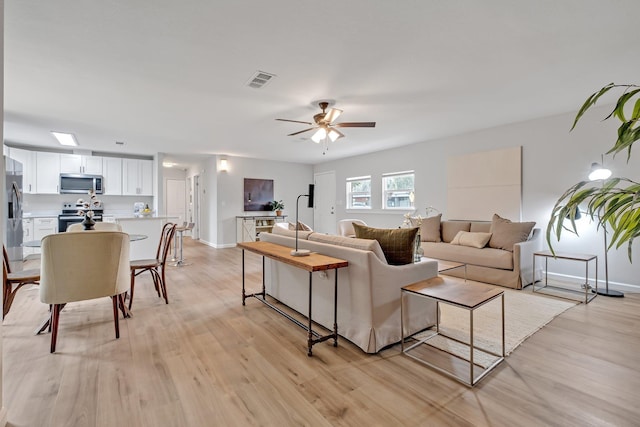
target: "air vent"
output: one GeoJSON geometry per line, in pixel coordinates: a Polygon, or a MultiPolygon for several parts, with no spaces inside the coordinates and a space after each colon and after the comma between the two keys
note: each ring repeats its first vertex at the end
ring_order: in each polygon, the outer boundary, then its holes
{"type": "Polygon", "coordinates": [[[253,88],[259,89],[263,87],[273,79],[271,78],[277,77],[273,74],[268,73],[261,71],[257,71],[249,80],[246,85],[253,88]]]}

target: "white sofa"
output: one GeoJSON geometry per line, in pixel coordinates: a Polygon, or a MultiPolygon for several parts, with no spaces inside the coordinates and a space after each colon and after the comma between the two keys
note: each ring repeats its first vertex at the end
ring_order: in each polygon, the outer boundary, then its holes
{"type": "MultiPolygon", "coordinates": [[[[368,353],[375,353],[387,346],[399,342],[401,337],[400,300],[402,287],[437,275],[437,262],[432,260],[393,267],[387,263],[379,243],[375,240],[349,238],[303,231],[299,231],[298,247],[349,261],[349,266],[338,270],[338,333],[368,353]]],[[[265,281],[267,293],[289,307],[306,315],[308,311],[308,272],[279,262],[265,259],[265,281]]],[[[326,274],[314,272],[312,319],[330,330],[333,325],[333,303],[334,273],[332,269],[326,274]]],[[[436,324],[436,305],[410,298],[405,299],[405,322],[408,326],[407,332],[413,333],[436,324]]],[[[261,240],[295,248],[295,232],[277,227],[270,233],[261,233],[261,240]]]]}

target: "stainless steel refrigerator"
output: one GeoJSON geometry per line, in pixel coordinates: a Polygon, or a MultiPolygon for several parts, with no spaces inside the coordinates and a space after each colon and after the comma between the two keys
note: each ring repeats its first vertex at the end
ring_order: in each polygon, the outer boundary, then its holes
{"type": "Polygon", "coordinates": [[[23,240],[22,213],[22,198],[23,168],[22,163],[5,156],[5,182],[6,186],[5,197],[4,218],[6,218],[6,233],[5,242],[11,270],[20,272],[23,268],[23,250],[22,246],[23,240]]]}

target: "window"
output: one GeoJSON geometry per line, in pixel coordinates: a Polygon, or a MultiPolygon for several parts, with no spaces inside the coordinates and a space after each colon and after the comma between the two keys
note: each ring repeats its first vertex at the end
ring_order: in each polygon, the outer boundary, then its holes
{"type": "Polygon", "coordinates": [[[347,209],[371,209],[371,176],[365,176],[363,177],[359,177],[347,178],[346,183],[347,209]]]}
{"type": "Polygon", "coordinates": [[[414,207],[414,171],[405,171],[403,172],[391,173],[383,174],[382,182],[383,194],[383,209],[405,209],[414,207]]]}

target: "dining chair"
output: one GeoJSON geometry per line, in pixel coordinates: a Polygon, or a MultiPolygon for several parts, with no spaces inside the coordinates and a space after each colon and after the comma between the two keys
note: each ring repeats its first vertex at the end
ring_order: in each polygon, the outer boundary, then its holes
{"type": "Polygon", "coordinates": [[[4,319],[8,313],[14,300],[17,291],[24,286],[30,284],[39,284],[40,278],[40,269],[29,269],[17,272],[12,272],[10,266],[8,255],[6,248],[3,243],[3,309],[2,318],[4,319]]]}
{"type": "Polygon", "coordinates": [[[168,299],[166,287],[165,270],[167,258],[176,229],[177,224],[168,222],[162,228],[155,259],[149,259],[133,260],[130,262],[131,278],[129,297],[129,303],[128,308],[131,310],[134,293],[135,281],[135,277],[147,271],[151,274],[154,285],[159,297],[163,297],[168,305],[168,299]]]}
{"type": "Polygon", "coordinates": [[[60,233],[45,236],[42,240],[40,294],[40,301],[50,305],[51,353],[55,352],[60,314],[62,309],[67,303],[87,300],[109,296],[112,300],[116,339],[119,338],[118,308],[124,309],[124,295],[129,287],[129,250],[130,245],[128,233],[114,232],[68,233],[60,233]],[[99,253],[95,251],[99,247],[99,253]]]}
{"type": "MultiPolygon", "coordinates": [[[[105,222],[97,221],[94,226],[94,230],[99,231],[122,231],[120,224],[109,222],[105,222]]],[[[72,232],[85,231],[82,223],[75,223],[67,226],[67,232],[72,232]]]]}

